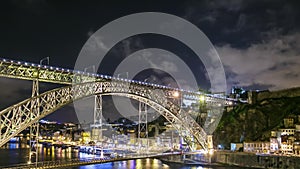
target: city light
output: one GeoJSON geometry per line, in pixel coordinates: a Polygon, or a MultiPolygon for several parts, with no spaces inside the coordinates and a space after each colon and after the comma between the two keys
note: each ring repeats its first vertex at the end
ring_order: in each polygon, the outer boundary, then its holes
{"type": "Polygon", "coordinates": [[[203,95],[201,95],[199,99],[200,99],[201,102],[204,102],[205,100],[205,96],[203,95]]]}
{"type": "Polygon", "coordinates": [[[174,91],[173,93],[173,97],[177,98],[181,95],[180,94],[178,91],[174,91]]]}
{"type": "Polygon", "coordinates": [[[0,58],[1,95],[0,124],[0,168],[83,168],[79,165],[87,165],[86,168],[174,168],[173,163],[180,163],[180,168],[232,168],[232,163],[239,168],[249,167],[262,168],[300,168],[300,72],[299,65],[300,23],[295,21],[300,19],[298,1],[267,1],[241,2],[232,1],[196,2],[189,0],[183,2],[161,3],[142,3],[138,5],[119,2],[115,5],[81,3],[38,3],[13,1],[2,4],[1,11],[7,20],[1,24],[1,53],[11,59],[0,58]]]}

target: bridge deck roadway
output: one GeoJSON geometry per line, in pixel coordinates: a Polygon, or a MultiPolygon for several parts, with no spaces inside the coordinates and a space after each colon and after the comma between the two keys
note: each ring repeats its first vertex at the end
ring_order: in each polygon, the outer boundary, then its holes
{"type": "Polygon", "coordinates": [[[179,152],[174,152],[172,153],[146,154],[130,155],[123,157],[105,159],[101,159],[98,157],[86,159],[74,159],[66,161],[45,161],[36,163],[28,164],[16,164],[18,165],[0,167],[3,169],[42,169],[61,168],[66,168],[70,167],[88,165],[105,163],[110,162],[121,161],[138,159],[153,158],[163,157],[166,156],[178,155],[182,154],[179,152]]]}
{"type": "MultiPolygon", "coordinates": [[[[82,71],[56,67],[55,66],[43,65],[37,64],[0,58],[0,77],[28,80],[34,80],[38,79],[41,82],[45,82],[59,84],[70,85],[79,83],[101,81],[115,81],[126,82],[130,84],[138,84],[138,85],[151,87],[155,89],[161,89],[171,91],[180,91],[185,99],[199,100],[200,95],[205,95],[205,93],[185,90],[166,86],[139,81],[127,79],[118,78],[107,75],[103,75],[99,74],[86,72],[82,71]]],[[[219,98],[213,98],[216,99],[221,99],[219,98]]],[[[208,97],[212,96],[206,95],[208,97]]]]}

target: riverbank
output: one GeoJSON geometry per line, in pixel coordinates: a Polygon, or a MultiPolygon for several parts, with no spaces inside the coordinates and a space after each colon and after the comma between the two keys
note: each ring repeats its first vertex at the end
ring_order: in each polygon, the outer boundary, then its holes
{"type": "Polygon", "coordinates": [[[161,161],[168,163],[174,163],[188,165],[211,166],[233,166],[247,168],[261,168],[284,169],[300,169],[300,157],[284,156],[279,156],[262,154],[258,155],[257,154],[240,152],[221,151],[217,151],[212,155],[207,154],[207,155],[202,154],[184,155],[173,156],[160,158],[161,161]]]}
{"type": "Polygon", "coordinates": [[[194,165],[206,167],[219,166],[224,166],[224,164],[214,162],[209,159],[208,156],[206,156],[202,154],[187,154],[181,155],[183,154],[179,154],[177,155],[161,157],[159,158],[162,162],[172,164],[170,163],[185,165],[194,165]]]}
{"type": "Polygon", "coordinates": [[[287,156],[269,155],[263,154],[258,155],[250,153],[238,152],[225,152],[219,151],[214,154],[214,155],[212,160],[218,163],[235,166],[245,167],[256,168],[260,168],[287,169],[299,169],[300,167],[300,159],[299,157],[287,156]]]}

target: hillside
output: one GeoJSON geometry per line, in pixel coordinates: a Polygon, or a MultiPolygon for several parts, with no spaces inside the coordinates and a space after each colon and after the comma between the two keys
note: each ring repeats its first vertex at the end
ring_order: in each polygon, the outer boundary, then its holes
{"type": "Polygon", "coordinates": [[[214,133],[214,137],[215,145],[222,144],[228,148],[231,142],[250,141],[264,140],[268,140],[270,135],[270,131],[282,126],[283,118],[290,116],[295,116],[300,115],[300,88],[292,88],[294,89],[271,92],[256,93],[255,97],[255,101],[251,104],[241,104],[232,108],[228,108],[225,111],[216,131],[214,133]]]}

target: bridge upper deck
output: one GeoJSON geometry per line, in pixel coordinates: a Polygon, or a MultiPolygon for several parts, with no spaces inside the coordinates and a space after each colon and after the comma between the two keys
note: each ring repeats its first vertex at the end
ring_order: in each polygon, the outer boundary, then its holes
{"type": "Polygon", "coordinates": [[[171,93],[175,91],[180,92],[182,99],[199,100],[201,96],[205,96],[208,103],[221,103],[225,100],[224,96],[219,96],[207,94],[197,91],[190,91],[182,89],[156,84],[139,81],[120,78],[114,77],[107,75],[92,73],[81,71],[62,68],[46,65],[32,63],[12,60],[8,59],[0,58],[0,76],[4,77],[20,79],[29,80],[34,80],[38,79],[41,82],[45,82],[52,83],[69,85],[77,83],[91,82],[96,81],[105,81],[126,82],[126,83],[138,85],[155,89],[159,89],[164,91],[166,93],[171,93]]]}

